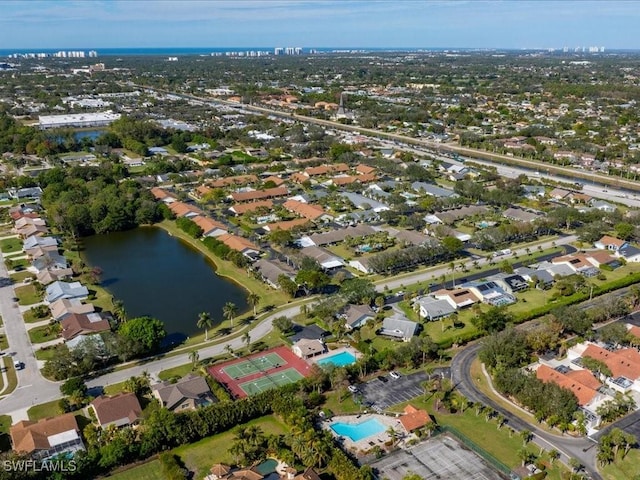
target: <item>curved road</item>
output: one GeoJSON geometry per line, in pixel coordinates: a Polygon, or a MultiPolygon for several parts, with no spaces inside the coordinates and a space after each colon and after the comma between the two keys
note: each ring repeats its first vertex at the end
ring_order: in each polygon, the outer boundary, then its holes
{"type": "Polygon", "coordinates": [[[551,434],[541,429],[537,425],[525,421],[504,408],[477,388],[474,383],[470,373],[471,364],[475,359],[482,344],[477,342],[461,351],[453,359],[451,368],[453,381],[459,391],[471,401],[478,402],[489,406],[504,416],[507,420],[507,424],[518,431],[527,430],[533,432],[533,441],[540,446],[548,450],[554,448],[561,453],[561,460],[568,465],[569,458],[573,457],[579,460],[592,478],[602,480],[597,470],[596,463],[596,456],[597,450],[595,442],[586,438],[577,438],[561,435],[551,434]]]}

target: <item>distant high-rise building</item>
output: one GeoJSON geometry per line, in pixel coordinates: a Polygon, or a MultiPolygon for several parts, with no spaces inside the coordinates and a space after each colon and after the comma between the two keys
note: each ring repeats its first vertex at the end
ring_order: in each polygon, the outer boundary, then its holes
{"type": "Polygon", "coordinates": [[[281,47],[276,47],[274,50],[274,54],[277,55],[283,55],[284,53],[284,49],[281,47]]]}

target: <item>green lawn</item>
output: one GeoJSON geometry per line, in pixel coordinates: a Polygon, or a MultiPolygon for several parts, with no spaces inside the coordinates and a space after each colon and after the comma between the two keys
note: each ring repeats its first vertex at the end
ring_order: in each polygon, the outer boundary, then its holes
{"type": "Polygon", "coordinates": [[[0,241],[0,250],[4,253],[13,253],[17,252],[22,251],[23,244],[21,239],[13,237],[14,238],[7,238],[0,241]]]}
{"type": "Polygon", "coordinates": [[[33,309],[30,309],[22,313],[23,318],[26,323],[34,323],[42,321],[47,319],[50,318],[50,315],[45,316],[47,317],[42,318],[38,318],[35,314],[33,309]]]}
{"type": "Polygon", "coordinates": [[[132,468],[115,473],[109,476],[112,480],[156,480],[165,478],[162,472],[160,461],[156,459],[146,463],[136,466],[132,468]]]}
{"type": "Polygon", "coordinates": [[[28,271],[22,271],[11,274],[10,273],[10,278],[16,283],[22,282],[24,280],[29,278],[31,279],[35,279],[36,277],[34,274],[28,271]]]}
{"type": "MultiPolygon", "coordinates": [[[[162,371],[157,375],[160,380],[168,380],[175,377],[182,377],[190,373],[194,373],[191,363],[183,365],[162,371]]],[[[197,373],[197,370],[194,372],[197,373]]]]}
{"type": "Polygon", "coordinates": [[[42,325],[34,328],[28,331],[30,339],[32,343],[42,343],[54,340],[58,337],[58,329],[54,326],[46,325],[42,325]]]}
{"type": "MultiPolygon", "coordinates": [[[[233,441],[233,430],[209,437],[193,444],[182,446],[173,450],[173,453],[177,454],[185,464],[187,468],[195,473],[194,478],[198,480],[202,479],[208,473],[211,466],[216,463],[220,463],[233,464],[233,456],[227,452],[233,441]]],[[[255,425],[260,427],[265,434],[284,434],[288,431],[286,426],[274,416],[266,416],[247,423],[246,425],[255,425]]]]}
{"type": "Polygon", "coordinates": [[[34,285],[26,285],[15,288],[15,292],[16,296],[19,300],[19,305],[24,305],[22,306],[31,305],[42,301],[42,295],[38,293],[34,285]]]}
{"type": "Polygon", "coordinates": [[[11,358],[5,356],[3,360],[7,375],[7,385],[4,386],[3,394],[8,394],[14,391],[17,386],[17,375],[11,358]]]}
{"type": "Polygon", "coordinates": [[[30,420],[35,421],[44,418],[57,416],[61,414],[58,404],[60,400],[54,400],[49,402],[35,405],[28,409],[27,413],[30,420]]]}
{"type": "Polygon", "coordinates": [[[4,334],[0,334],[0,350],[5,350],[9,347],[8,340],[4,334]]]}
{"type": "MultiPolygon", "coordinates": [[[[36,359],[40,360],[45,361],[55,358],[59,353],[59,349],[54,347],[44,347],[46,348],[39,349],[35,351],[35,355],[36,359]]],[[[60,346],[64,346],[64,344],[60,344],[60,346]]]]}
{"type": "Polygon", "coordinates": [[[7,434],[12,423],[12,420],[11,416],[7,415],[0,415],[0,433],[2,433],[7,434]]]}
{"type": "Polygon", "coordinates": [[[110,385],[104,387],[104,394],[108,396],[115,395],[124,392],[124,388],[125,382],[121,382],[110,385]]]}
{"type": "Polygon", "coordinates": [[[621,454],[619,452],[618,459],[616,462],[600,468],[600,472],[605,480],[626,480],[635,479],[640,472],[640,450],[636,449],[632,449],[623,460],[621,458],[621,454]]]}
{"type": "Polygon", "coordinates": [[[18,259],[8,259],[11,260],[6,262],[9,269],[16,269],[23,268],[23,269],[29,266],[30,265],[30,261],[28,259],[24,258],[20,258],[18,259]]]}
{"type": "Polygon", "coordinates": [[[324,409],[328,409],[335,414],[342,414],[359,413],[361,410],[361,406],[353,401],[353,396],[345,388],[342,392],[332,391],[326,393],[326,400],[323,406],[324,409]]]}
{"type": "Polygon", "coordinates": [[[9,429],[12,423],[12,418],[8,415],[0,415],[0,452],[8,451],[11,450],[11,444],[9,434],[9,429]]]}

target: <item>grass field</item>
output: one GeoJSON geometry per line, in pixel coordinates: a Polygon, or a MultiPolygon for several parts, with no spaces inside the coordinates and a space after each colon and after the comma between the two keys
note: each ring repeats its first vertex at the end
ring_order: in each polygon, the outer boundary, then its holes
{"type": "Polygon", "coordinates": [[[34,323],[39,322],[45,320],[51,316],[49,315],[45,316],[47,317],[42,318],[38,318],[35,314],[33,310],[34,309],[30,309],[22,313],[23,317],[23,318],[26,323],[34,323]]]}
{"type": "Polygon", "coordinates": [[[17,252],[22,251],[23,244],[21,239],[14,237],[10,238],[6,238],[0,241],[0,250],[4,253],[13,253],[17,252]]]}
{"type": "MultiPolygon", "coordinates": [[[[224,463],[230,465],[234,464],[234,457],[227,451],[233,442],[234,434],[233,430],[209,437],[195,443],[178,447],[170,452],[179,456],[189,470],[194,472],[194,480],[200,480],[209,473],[210,467],[217,463],[224,463]]],[[[109,476],[112,480],[155,480],[163,478],[158,459],[147,463],[109,476]]],[[[267,416],[252,421],[242,426],[254,425],[261,428],[265,434],[287,434],[287,427],[273,416],[267,416]]]]}
{"type": "Polygon", "coordinates": [[[7,383],[4,387],[3,393],[4,395],[8,394],[12,392],[16,389],[17,385],[17,375],[13,363],[12,359],[8,357],[4,357],[3,361],[6,369],[7,377],[7,383]]]}
{"type": "Polygon", "coordinates": [[[36,359],[40,360],[45,361],[55,358],[58,354],[59,350],[58,349],[49,347],[50,348],[47,348],[39,349],[35,351],[35,355],[36,359]]]}
{"type": "Polygon", "coordinates": [[[24,281],[24,280],[29,278],[31,279],[35,279],[36,277],[34,274],[28,271],[22,271],[20,272],[15,272],[17,273],[10,274],[10,278],[15,282],[18,283],[24,281]]]}
{"type": "Polygon", "coordinates": [[[41,296],[33,285],[26,285],[15,288],[15,292],[16,296],[19,300],[18,303],[23,306],[38,303],[42,300],[41,296]]]}
{"type": "Polygon", "coordinates": [[[640,472],[640,450],[636,449],[632,449],[623,460],[621,458],[621,454],[619,452],[617,461],[604,467],[600,468],[600,472],[605,480],[627,480],[636,479],[640,472]]]}
{"type": "Polygon", "coordinates": [[[176,377],[182,377],[190,373],[193,373],[193,363],[189,363],[180,366],[165,370],[161,371],[158,376],[159,379],[164,381],[176,377]]]}

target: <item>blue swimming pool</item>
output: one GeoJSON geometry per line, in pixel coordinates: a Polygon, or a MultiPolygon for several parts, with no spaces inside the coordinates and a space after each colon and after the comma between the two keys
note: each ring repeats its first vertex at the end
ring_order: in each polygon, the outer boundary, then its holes
{"type": "Polygon", "coordinates": [[[327,357],[317,361],[317,364],[321,366],[325,366],[328,364],[332,364],[336,366],[345,366],[350,365],[356,362],[356,357],[351,353],[347,351],[343,351],[343,352],[327,357]]]}
{"type": "Polygon", "coordinates": [[[358,441],[376,434],[384,432],[386,429],[384,425],[374,418],[373,418],[357,424],[337,423],[331,425],[331,429],[338,435],[350,438],[353,441],[358,441]]]}

